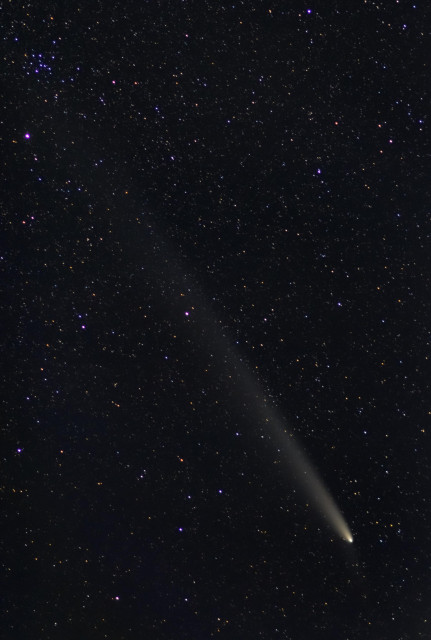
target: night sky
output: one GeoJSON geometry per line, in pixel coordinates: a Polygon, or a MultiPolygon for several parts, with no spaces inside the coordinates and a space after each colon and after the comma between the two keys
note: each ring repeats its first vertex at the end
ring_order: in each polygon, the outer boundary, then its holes
{"type": "Polygon", "coordinates": [[[1,191],[2,378],[1,417],[0,638],[10,639],[287,640],[412,640],[431,637],[431,521],[430,488],[431,271],[430,6],[403,0],[339,2],[164,0],[71,2],[9,2],[2,10],[1,191]],[[354,538],[352,545],[333,527],[317,492],[303,490],[311,468],[340,511],[354,538]]]}

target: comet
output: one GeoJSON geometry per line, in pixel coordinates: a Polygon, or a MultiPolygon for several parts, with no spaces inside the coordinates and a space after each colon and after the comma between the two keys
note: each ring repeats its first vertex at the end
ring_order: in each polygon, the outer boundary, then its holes
{"type": "MultiPolygon", "coordinates": [[[[277,454],[284,458],[284,467],[291,478],[291,485],[301,490],[306,499],[339,537],[348,543],[353,543],[353,536],[340,510],[321,477],[297,441],[287,431],[285,427],[286,423],[276,406],[268,404],[262,383],[246,364],[238,349],[227,336],[221,322],[209,308],[199,288],[183,267],[178,257],[178,252],[171,248],[168,240],[157,233],[156,222],[152,218],[147,227],[148,251],[144,252],[148,257],[145,267],[149,273],[154,273],[159,280],[167,282],[172,290],[187,291],[187,295],[181,294],[181,300],[178,304],[179,316],[183,318],[184,329],[189,328],[191,337],[208,348],[202,354],[206,366],[210,357],[213,373],[219,381],[223,379],[230,390],[231,397],[234,395],[241,400],[242,407],[246,409],[250,423],[256,425],[266,425],[261,437],[274,441],[277,448],[277,454]],[[163,252],[159,252],[159,244],[154,242],[154,234],[162,239],[163,252]],[[187,301],[188,306],[186,311],[181,305],[187,301]],[[194,309],[192,318],[190,308],[194,309]],[[175,283],[173,289],[170,283],[175,283]]],[[[143,236],[140,232],[137,254],[142,265],[142,248],[143,236]]],[[[127,235],[126,243],[130,247],[130,236],[127,235]]],[[[122,227],[117,233],[123,233],[122,227]]]]}
{"type": "Polygon", "coordinates": [[[277,406],[268,403],[262,384],[257,377],[246,365],[236,349],[225,336],[215,333],[214,339],[215,352],[223,355],[221,371],[225,370],[225,375],[229,373],[229,383],[236,386],[238,397],[248,398],[247,407],[251,422],[266,426],[261,431],[261,437],[270,439],[277,449],[277,454],[281,456],[284,468],[291,479],[291,485],[303,493],[305,499],[325,521],[330,528],[343,540],[348,543],[353,543],[353,536],[347,523],[325,483],[304,451],[295,438],[286,430],[286,423],[277,406]]]}
{"type": "Polygon", "coordinates": [[[307,500],[323,518],[336,534],[348,543],[353,543],[353,536],[348,525],[334,499],[325,485],[323,480],[315,469],[313,465],[293,436],[289,436],[281,424],[281,420],[273,416],[273,420],[267,422],[272,423],[270,429],[279,449],[286,461],[286,467],[293,482],[302,492],[307,500]]]}

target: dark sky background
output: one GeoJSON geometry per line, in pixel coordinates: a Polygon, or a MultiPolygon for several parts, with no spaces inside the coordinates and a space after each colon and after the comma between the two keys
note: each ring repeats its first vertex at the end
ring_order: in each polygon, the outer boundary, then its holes
{"type": "Polygon", "coordinates": [[[426,2],[252,2],[166,1],[10,2],[1,13],[2,66],[1,137],[2,432],[0,498],[1,638],[9,639],[292,640],[409,640],[431,637],[430,452],[430,255],[431,148],[429,135],[431,11],[426,2]],[[343,541],[301,491],[289,444],[291,434],[317,470],[353,532],[354,544],[343,541]],[[286,450],[273,429],[285,430],[286,450]]]}

